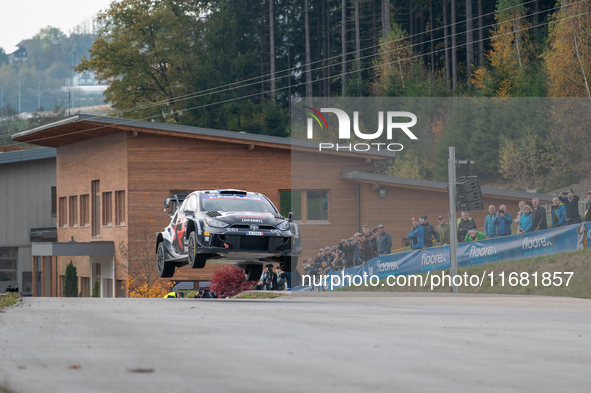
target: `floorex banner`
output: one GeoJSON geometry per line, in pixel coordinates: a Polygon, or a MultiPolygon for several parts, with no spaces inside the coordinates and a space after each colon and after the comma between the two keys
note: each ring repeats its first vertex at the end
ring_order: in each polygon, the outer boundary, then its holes
{"type": "MultiPolygon", "coordinates": [[[[527,258],[533,256],[548,255],[585,248],[591,241],[591,223],[586,223],[528,233],[470,243],[458,244],[457,259],[459,267],[474,266],[489,263],[527,258]]],[[[352,276],[375,275],[381,279],[391,275],[400,275],[417,274],[450,268],[449,246],[443,246],[377,257],[372,259],[363,265],[345,269],[344,274],[352,276]]],[[[330,290],[340,286],[331,287],[331,281],[327,280],[330,290]]]]}

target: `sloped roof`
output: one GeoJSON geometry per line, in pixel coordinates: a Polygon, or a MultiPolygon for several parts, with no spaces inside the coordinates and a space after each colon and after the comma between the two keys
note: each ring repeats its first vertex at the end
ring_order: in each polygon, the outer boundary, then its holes
{"type": "Polygon", "coordinates": [[[5,164],[19,162],[29,161],[56,157],[56,148],[50,148],[46,147],[44,148],[40,148],[21,150],[0,153],[0,164],[5,164]]]}
{"type": "MultiPolygon", "coordinates": [[[[305,150],[318,152],[318,141],[304,140],[240,132],[220,130],[206,128],[118,118],[85,114],[78,114],[59,121],[21,132],[12,135],[12,140],[45,146],[56,147],[122,131],[135,131],[181,137],[191,137],[199,139],[206,139],[287,149],[305,150]]],[[[338,154],[381,159],[392,158],[396,156],[395,152],[372,149],[366,152],[352,152],[340,151],[338,154]]],[[[336,150],[323,148],[322,152],[331,153],[336,153],[336,150]]]]}
{"type": "MultiPolygon", "coordinates": [[[[447,191],[447,183],[436,181],[404,178],[356,171],[345,169],[341,169],[341,178],[345,180],[367,182],[376,184],[393,185],[397,185],[414,188],[435,189],[447,191]]],[[[501,189],[482,187],[481,191],[483,195],[488,195],[508,197],[526,200],[526,201],[536,197],[542,202],[551,202],[554,195],[501,189]]]]}

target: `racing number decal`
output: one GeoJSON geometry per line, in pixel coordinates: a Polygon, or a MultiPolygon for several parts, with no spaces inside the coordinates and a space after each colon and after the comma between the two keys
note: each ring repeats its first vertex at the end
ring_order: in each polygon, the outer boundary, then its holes
{"type": "Polygon", "coordinates": [[[175,235],[177,239],[176,240],[178,241],[179,249],[180,250],[182,251],[184,249],[183,240],[186,229],[186,226],[184,225],[182,217],[178,217],[180,218],[175,226],[175,235]]]}

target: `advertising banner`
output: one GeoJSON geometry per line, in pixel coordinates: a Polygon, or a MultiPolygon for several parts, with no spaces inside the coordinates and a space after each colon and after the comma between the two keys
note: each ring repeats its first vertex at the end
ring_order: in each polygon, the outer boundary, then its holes
{"type": "MultiPolygon", "coordinates": [[[[586,248],[591,240],[591,223],[585,223],[527,233],[469,243],[458,244],[457,257],[458,267],[476,266],[488,263],[521,259],[537,256],[554,254],[586,248]]],[[[352,285],[366,285],[371,276],[378,276],[374,280],[381,279],[391,276],[417,274],[433,271],[438,271],[450,268],[450,260],[449,245],[401,253],[380,256],[372,259],[363,265],[348,268],[341,272],[333,273],[326,279],[325,289],[331,290],[340,287],[352,285]],[[336,274],[342,278],[338,280],[331,280],[330,276],[336,274]]]]}

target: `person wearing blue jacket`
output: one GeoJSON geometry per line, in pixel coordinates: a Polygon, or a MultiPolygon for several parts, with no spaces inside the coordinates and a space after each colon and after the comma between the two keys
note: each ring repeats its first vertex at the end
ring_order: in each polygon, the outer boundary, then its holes
{"type": "Polygon", "coordinates": [[[498,237],[498,234],[497,227],[494,223],[494,221],[497,217],[496,209],[494,205],[490,205],[488,209],[489,214],[487,216],[485,220],[485,231],[486,239],[489,239],[498,237]]]}
{"type": "Polygon", "coordinates": [[[413,226],[407,237],[411,242],[411,249],[422,249],[424,246],[424,231],[419,223],[418,218],[413,218],[412,221],[413,226]]]}
{"type": "Polygon", "coordinates": [[[506,205],[503,204],[499,206],[499,210],[496,216],[493,220],[493,224],[496,226],[498,235],[499,237],[503,236],[507,236],[512,234],[511,226],[512,222],[512,218],[511,214],[506,211],[506,205]]]}
{"type": "Polygon", "coordinates": [[[551,212],[551,222],[553,228],[565,226],[566,224],[566,210],[564,204],[560,202],[559,197],[553,197],[553,204],[551,212]]]}
{"type": "Polygon", "coordinates": [[[523,213],[519,223],[519,232],[521,233],[525,233],[532,232],[532,209],[527,205],[525,205],[523,209],[523,213]]]}

